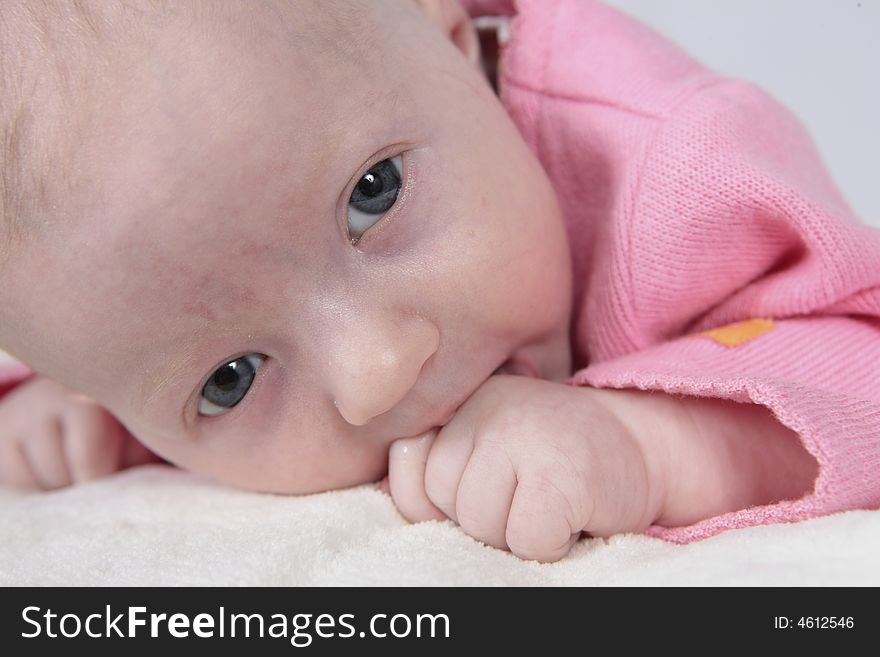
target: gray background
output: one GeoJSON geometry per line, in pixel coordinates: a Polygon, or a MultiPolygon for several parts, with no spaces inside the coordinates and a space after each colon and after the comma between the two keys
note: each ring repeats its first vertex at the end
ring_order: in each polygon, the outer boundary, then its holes
{"type": "Polygon", "coordinates": [[[880,227],[880,178],[876,161],[880,151],[880,72],[880,0],[607,0],[608,3],[648,23],[716,71],[755,81],[798,115],[813,137],[831,173],[856,214],[867,223],[880,227]]]}

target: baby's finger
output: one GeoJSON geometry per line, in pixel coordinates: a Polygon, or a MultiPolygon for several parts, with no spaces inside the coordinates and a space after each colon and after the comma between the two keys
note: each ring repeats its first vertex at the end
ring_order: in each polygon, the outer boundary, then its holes
{"type": "Polygon", "coordinates": [[[412,438],[399,439],[393,443],[389,452],[389,472],[388,477],[389,491],[395,504],[402,515],[411,522],[446,518],[442,511],[433,505],[427,495],[425,488],[425,477],[426,461],[433,441],[437,433],[436,428],[426,433],[412,438]]]}
{"type": "Polygon", "coordinates": [[[62,418],[54,415],[46,418],[37,425],[37,429],[32,434],[27,436],[22,445],[25,456],[35,477],[41,488],[48,490],[66,486],[71,483],[71,476],[66,463],[63,440],[64,429],[62,418]]]}
{"type": "Polygon", "coordinates": [[[425,490],[430,501],[453,521],[458,522],[456,506],[459,485],[474,448],[474,434],[472,426],[467,422],[456,422],[457,415],[450,423],[441,428],[431,447],[425,470],[425,490]]]}
{"type": "Polygon", "coordinates": [[[502,445],[490,443],[481,443],[474,449],[459,483],[456,500],[456,511],[459,524],[466,533],[478,540],[501,549],[507,549],[506,532],[511,505],[517,482],[515,469],[502,445]]]}
{"type": "Polygon", "coordinates": [[[572,531],[570,523],[563,510],[568,508],[569,504],[564,494],[547,480],[540,485],[520,481],[514,494],[509,515],[505,540],[511,552],[524,559],[532,559],[543,562],[554,562],[565,556],[580,535],[580,530],[572,531]]]}
{"type": "Polygon", "coordinates": [[[42,488],[33,471],[20,440],[7,439],[1,442],[2,450],[0,454],[0,482],[19,488],[32,489],[38,489],[42,488]]]}

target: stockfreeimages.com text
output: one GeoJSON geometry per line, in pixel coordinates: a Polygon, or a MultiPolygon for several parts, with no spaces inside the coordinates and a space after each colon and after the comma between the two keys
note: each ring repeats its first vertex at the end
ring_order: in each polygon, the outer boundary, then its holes
{"type": "Polygon", "coordinates": [[[192,617],[184,613],[152,613],[142,606],[130,606],[118,614],[107,604],[103,613],[92,613],[84,617],[75,613],[61,614],[35,606],[25,607],[22,611],[22,618],[29,628],[20,635],[24,638],[48,637],[133,638],[141,637],[206,638],[244,637],[249,638],[286,638],[294,647],[308,647],[314,638],[393,637],[450,638],[450,620],[446,614],[373,614],[362,630],[357,629],[354,614],[321,614],[301,613],[290,615],[280,613],[266,614],[229,613],[223,606],[214,613],[199,613],[192,617]]]}

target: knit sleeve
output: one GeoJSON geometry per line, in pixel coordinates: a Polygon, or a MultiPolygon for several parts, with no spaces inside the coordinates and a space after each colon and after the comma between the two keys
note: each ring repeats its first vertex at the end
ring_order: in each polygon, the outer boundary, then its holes
{"type": "Polygon", "coordinates": [[[811,142],[794,117],[751,84],[720,80],[698,90],[660,122],[630,187],[620,192],[629,199],[596,244],[597,264],[581,310],[592,358],[588,366],[572,375],[569,384],[609,388],[634,388],[764,405],[798,436],[820,466],[814,489],[801,498],[733,512],[678,528],[650,527],[647,533],[675,542],[690,542],[735,527],[798,520],[839,511],[880,507],[880,232],[856,221],[829,179],[811,142]]]}
{"type": "Polygon", "coordinates": [[[816,458],[820,469],[813,490],[801,499],[746,509],[711,518],[686,527],[668,528],[653,526],[646,533],[668,540],[683,543],[711,536],[727,529],[778,522],[789,522],[846,510],[880,508],[880,388],[868,362],[880,363],[880,323],[855,317],[817,317],[779,320],[756,319],[665,342],[645,350],[590,366],[576,373],[570,383],[601,388],[636,388],[678,395],[721,398],[739,402],[761,404],[771,409],[777,419],[798,434],[805,448],[816,458]]]}

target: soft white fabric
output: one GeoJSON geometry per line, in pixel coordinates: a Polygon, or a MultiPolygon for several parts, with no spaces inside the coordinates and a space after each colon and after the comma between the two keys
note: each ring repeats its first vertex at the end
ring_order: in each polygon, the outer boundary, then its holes
{"type": "Polygon", "coordinates": [[[0,585],[626,585],[880,585],[880,511],[855,511],[788,525],[763,526],[731,531],[684,547],[637,535],[580,541],[565,560],[555,564],[530,563],[474,541],[449,521],[407,525],[386,495],[370,486],[303,497],[288,497],[250,493],[223,487],[167,466],[144,466],[89,484],[42,494],[0,488],[0,585]]]}

